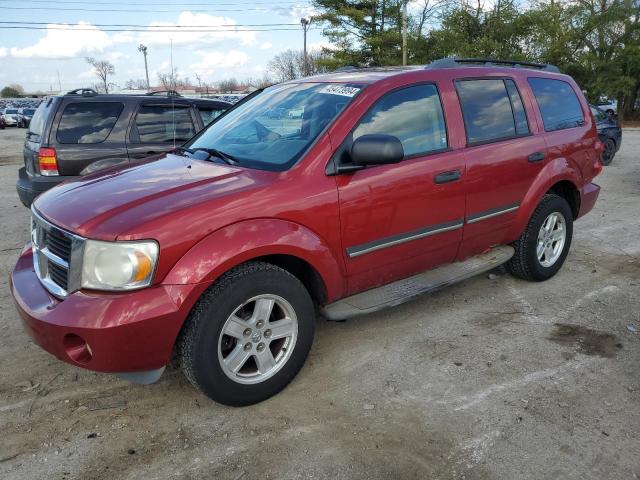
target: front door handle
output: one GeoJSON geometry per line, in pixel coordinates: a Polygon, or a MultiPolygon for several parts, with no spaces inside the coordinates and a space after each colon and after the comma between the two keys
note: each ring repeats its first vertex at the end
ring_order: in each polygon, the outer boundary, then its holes
{"type": "Polygon", "coordinates": [[[529,155],[528,157],[528,161],[529,163],[533,163],[538,162],[543,160],[545,156],[543,152],[536,152],[534,153],[529,155]]]}
{"type": "Polygon", "coordinates": [[[452,182],[458,180],[461,176],[461,172],[458,170],[451,170],[453,171],[448,171],[440,173],[434,177],[434,182],[437,184],[442,184],[452,182]]]}

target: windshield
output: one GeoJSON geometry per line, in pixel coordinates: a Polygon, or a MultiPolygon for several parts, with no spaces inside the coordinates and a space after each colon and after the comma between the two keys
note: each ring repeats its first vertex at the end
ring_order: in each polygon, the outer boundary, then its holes
{"type": "Polygon", "coordinates": [[[213,123],[199,135],[184,146],[190,149],[211,149],[223,152],[242,166],[267,170],[282,171],[291,167],[303,154],[325,128],[345,107],[360,90],[363,86],[348,84],[323,84],[304,83],[277,85],[269,88],[231,111],[213,123]]]}
{"type": "Polygon", "coordinates": [[[596,121],[601,121],[606,119],[607,117],[606,113],[602,110],[596,107],[591,106],[591,110],[596,121]]]}
{"type": "Polygon", "coordinates": [[[33,115],[33,114],[35,111],[35,109],[25,109],[23,112],[24,115],[33,115]]]}
{"type": "Polygon", "coordinates": [[[6,109],[5,112],[7,114],[16,114],[19,112],[15,109],[6,109]]]}

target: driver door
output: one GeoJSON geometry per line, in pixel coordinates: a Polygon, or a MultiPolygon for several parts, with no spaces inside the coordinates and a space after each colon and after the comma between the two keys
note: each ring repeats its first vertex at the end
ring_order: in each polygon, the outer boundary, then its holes
{"type": "Polygon", "coordinates": [[[461,151],[449,151],[443,110],[438,91],[434,84],[419,84],[392,91],[381,97],[363,117],[345,142],[350,150],[350,142],[365,134],[384,134],[396,136],[403,145],[405,159],[398,164],[370,166],[362,170],[336,176],[340,206],[341,228],[345,258],[349,279],[349,294],[404,278],[441,264],[454,261],[462,239],[465,205],[463,181],[465,161],[461,151]]]}

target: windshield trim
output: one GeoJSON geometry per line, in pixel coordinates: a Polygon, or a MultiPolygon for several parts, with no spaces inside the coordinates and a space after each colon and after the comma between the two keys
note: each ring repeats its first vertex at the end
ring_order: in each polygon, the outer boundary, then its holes
{"type": "Polygon", "coordinates": [[[257,92],[262,93],[274,87],[281,87],[287,85],[299,85],[303,84],[310,85],[330,85],[335,83],[354,85],[359,87],[359,91],[355,93],[344,109],[332,118],[323,129],[319,132],[311,143],[299,154],[297,159],[291,165],[285,164],[279,168],[262,168],[258,166],[245,164],[241,161],[233,166],[238,167],[261,171],[276,172],[281,172],[290,170],[296,167],[308,154],[325,135],[326,133],[344,113],[345,111],[370,84],[362,82],[332,82],[310,81],[294,81],[277,84],[252,93],[235,104],[188,141],[183,146],[190,149],[192,144],[222,117],[235,108],[240,103],[246,103],[250,98],[254,98],[258,96],[257,92]]]}

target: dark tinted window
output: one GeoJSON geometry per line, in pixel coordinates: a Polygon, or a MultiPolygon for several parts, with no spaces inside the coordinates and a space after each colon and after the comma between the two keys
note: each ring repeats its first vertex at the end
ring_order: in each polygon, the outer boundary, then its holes
{"type": "Polygon", "coordinates": [[[56,136],[59,143],[68,144],[93,143],[99,143],[103,141],[107,138],[116,122],[123,108],[123,104],[114,102],[78,102],[76,103],[69,103],[64,110],[58,128],[56,136]]]}
{"type": "Polygon", "coordinates": [[[47,118],[51,112],[52,108],[52,104],[54,104],[53,98],[49,98],[41,103],[36,110],[32,119],[29,125],[28,139],[34,141],[38,141],[44,129],[44,125],[47,118]]]}
{"type": "Polygon", "coordinates": [[[543,120],[545,131],[551,131],[575,127],[584,123],[584,117],[578,98],[570,85],[564,81],[540,78],[529,78],[529,82],[540,110],[543,120]]]}
{"type": "Polygon", "coordinates": [[[457,81],[456,85],[461,105],[469,145],[470,144],[512,137],[516,135],[514,117],[508,92],[502,79],[481,79],[477,80],[465,80],[457,81]]]}
{"type": "Polygon", "coordinates": [[[363,135],[370,134],[386,134],[396,136],[403,145],[405,156],[409,156],[443,149],[447,147],[447,138],[444,117],[437,89],[434,85],[418,85],[391,92],[380,99],[363,118],[353,133],[354,140],[363,135]]]}
{"type": "Polygon", "coordinates": [[[511,102],[515,122],[516,134],[521,135],[529,133],[529,128],[525,110],[519,93],[514,81],[509,79],[504,80],[511,102]]]}
{"type": "Polygon", "coordinates": [[[175,141],[178,143],[183,143],[188,140],[195,134],[195,130],[189,109],[184,107],[158,106],[143,105],[140,108],[136,117],[134,128],[138,131],[132,136],[132,140],[138,143],[171,143],[175,141]]]}
{"type": "Polygon", "coordinates": [[[206,126],[213,121],[216,117],[220,115],[224,110],[220,108],[215,109],[211,108],[203,107],[198,107],[199,113],[202,120],[204,126],[206,126]]]}

